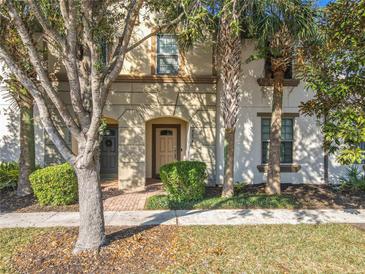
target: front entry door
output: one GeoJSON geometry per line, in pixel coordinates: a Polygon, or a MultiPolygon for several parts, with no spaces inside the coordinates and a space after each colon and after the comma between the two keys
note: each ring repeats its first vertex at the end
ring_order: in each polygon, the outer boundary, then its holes
{"type": "Polygon", "coordinates": [[[100,166],[102,175],[103,174],[117,174],[118,162],[118,128],[109,126],[108,127],[105,131],[102,139],[101,148],[101,166],[100,166]]]}
{"type": "Polygon", "coordinates": [[[180,127],[159,127],[155,129],[155,156],[154,154],[155,160],[155,168],[154,173],[156,177],[158,177],[160,168],[161,166],[175,161],[180,160],[180,153],[179,142],[180,138],[178,138],[179,131],[180,127]]]}

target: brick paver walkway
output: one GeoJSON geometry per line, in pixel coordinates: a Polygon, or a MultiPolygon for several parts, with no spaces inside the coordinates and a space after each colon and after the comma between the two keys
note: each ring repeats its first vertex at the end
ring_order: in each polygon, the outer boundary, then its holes
{"type": "Polygon", "coordinates": [[[159,194],[163,194],[162,185],[159,181],[148,181],[146,186],[142,187],[135,188],[130,190],[119,190],[117,179],[112,181],[103,181],[102,185],[104,204],[104,211],[122,211],[139,210],[143,210],[148,197],[159,194]]]}

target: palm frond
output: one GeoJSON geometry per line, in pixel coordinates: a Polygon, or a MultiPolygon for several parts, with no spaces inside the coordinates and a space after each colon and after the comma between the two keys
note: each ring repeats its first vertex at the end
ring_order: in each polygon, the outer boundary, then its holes
{"type": "Polygon", "coordinates": [[[315,8],[313,1],[303,0],[262,0],[260,5],[256,5],[255,14],[251,22],[254,26],[255,32],[255,37],[257,40],[257,50],[264,54],[270,53],[276,55],[282,55],[289,54],[282,51],[286,50],[289,51],[289,48],[283,48],[283,45],[290,43],[291,47],[294,48],[311,40],[318,39],[318,20],[319,10],[315,8]],[[275,39],[280,43],[275,46],[272,41],[275,39]],[[289,40],[284,42],[284,38],[289,40]],[[284,36],[281,34],[286,32],[284,36]]]}

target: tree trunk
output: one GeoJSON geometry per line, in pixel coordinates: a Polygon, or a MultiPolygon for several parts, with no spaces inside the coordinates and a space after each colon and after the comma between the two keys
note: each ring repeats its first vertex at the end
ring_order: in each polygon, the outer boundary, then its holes
{"type": "Polygon", "coordinates": [[[281,193],[280,180],[280,149],[281,137],[282,115],[283,86],[284,75],[284,71],[280,70],[278,71],[274,71],[274,85],[272,106],[271,129],[270,136],[269,155],[268,172],[267,176],[266,193],[270,195],[279,194],[281,193]]]}
{"type": "Polygon", "coordinates": [[[220,109],[223,117],[225,132],[225,139],[227,142],[227,155],[225,163],[225,170],[222,197],[232,197],[234,194],[234,149],[235,131],[239,109],[240,94],[239,90],[240,84],[241,58],[241,49],[242,47],[240,34],[233,29],[232,26],[234,19],[239,15],[239,11],[234,6],[233,10],[224,10],[220,19],[220,26],[218,38],[219,42],[217,45],[218,47],[220,69],[219,73],[222,84],[222,90],[220,96],[220,109]]]}
{"type": "Polygon", "coordinates": [[[105,242],[104,216],[103,211],[102,196],[100,184],[100,180],[97,161],[95,161],[86,168],[79,168],[75,167],[75,171],[78,179],[79,197],[79,201],[80,223],[78,239],[74,249],[74,254],[86,250],[98,250],[105,242]]]}
{"type": "Polygon", "coordinates": [[[225,164],[225,174],[224,179],[225,181],[223,185],[222,196],[223,197],[232,197],[234,194],[234,153],[235,133],[235,129],[233,128],[226,128],[225,131],[225,139],[227,142],[227,156],[225,164]]]}
{"type": "Polygon", "coordinates": [[[324,182],[325,184],[329,184],[329,156],[328,151],[325,147],[324,152],[324,182]]]}
{"type": "Polygon", "coordinates": [[[34,171],[35,167],[35,143],[34,134],[33,111],[33,105],[20,105],[20,152],[19,165],[20,169],[19,172],[19,176],[17,188],[17,196],[25,196],[31,194],[32,192],[29,179],[30,174],[34,171]]]}
{"type": "MultiPolygon", "coordinates": [[[[323,160],[324,166],[324,182],[325,184],[329,184],[329,153],[328,148],[329,146],[324,135],[323,146],[323,150],[324,156],[323,160]]],[[[327,117],[327,115],[324,115],[324,123],[326,123],[327,117]]]]}

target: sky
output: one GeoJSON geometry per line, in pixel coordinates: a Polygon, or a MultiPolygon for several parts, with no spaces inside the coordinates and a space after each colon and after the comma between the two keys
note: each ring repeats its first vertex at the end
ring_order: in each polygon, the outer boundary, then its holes
{"type": "Polygon", "coordinates": [[[327,4],[328,2],[329,4],[330,0],[318,0],[319,5],[322,6],[326,6],[327,4]]]}

